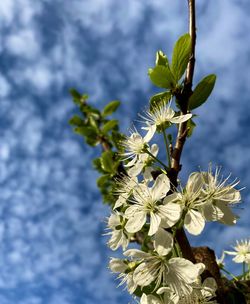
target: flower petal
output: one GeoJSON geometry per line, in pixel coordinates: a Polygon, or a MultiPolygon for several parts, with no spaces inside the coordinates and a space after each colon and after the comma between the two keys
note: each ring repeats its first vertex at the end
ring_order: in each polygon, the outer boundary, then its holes
{"type": "Polygon", "coordinates": [[[184,224],[184,226],[190,234],[195,235],[199,235],[202,231],[204,228],[205,224],[205,220],[202,214],[198,211],[192,209],[190,210],[189,210],[185,217],[184,224]]]}
{"type": "Polygon", "coordinates": [[[109,263],[109,268],[110,268],[112,272],[117,273],[121,272],[121,273],[125,272],[128,267],[124,262],[123,260],[116,258],[111,258],[110,262],[109,263]]]}
{"type": "Polygon", "coordinates": [[[170,189],[170,182],[168,177],[164,174],[160,174],[156,179],[154,184],[152,188],[151,189],[152,196],[153,200],[159,200],[166,196],[167,193],[170,189]]]}
{"type": "Polygon", "coordinates": [[[150,228],[148,234],[150,236],[154,235],[157,231],[159,227],[161,220],[160,216],[152,212],[150,214],[150,228]]]}
{"type": "Polygon", "coordinates": [[[144,138],[143,137],[144,142],[148,143],[151,140],[154,135],[156,131],[156,126],[154,123],[153,125],[149,124],[147,125],[149,126],[142,128],[148,131],[144,138]]]}
{"type": "Polygon", "coordinates": [[[132,217],[129,218],[127,224],[126,222],[125,228],[129,233],[133,233],[138,232],[142,228],[146,221],[146,213],[143,211],[137,211],[139,212],[135,212],[132,217]]]}
{"type": "Polygon", "coordinates": [[[184,114],[186,115],[182,115],[171,118],[170,121],[172,123],[174,123],[178,124],[184,122],[188,120],[192,117],[192,114],[184,114]]]}
{"type": "Polygon", "coordinates": [[[180,218],[182,210],[180,205],[175,203],[169,203],[167,204],[158,206],[158,213],[162,219],[161,224],[162,227],[167,228],[172,227],[180,218]]]}
{"type": "Polygon", "coordinates": [[[173,244],[173,239],[172,235],[168,232],[161,228],[159,228],[154,237],[154,247],[159,256],[165,256],[172,250],[173,244]]]}
{"type": "Polygon", "coordinates": [[[148,257],[149,255],[150,257],[150,254],[146,252],[136,249],[130,249],[128,250],[123,253],[125,256],[132,257],[138,259],[144,259],[148,257]]]}

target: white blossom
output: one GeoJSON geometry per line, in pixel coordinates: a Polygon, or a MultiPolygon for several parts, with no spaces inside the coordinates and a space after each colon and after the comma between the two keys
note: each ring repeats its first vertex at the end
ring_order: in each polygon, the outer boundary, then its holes
{"type": "Polygon", "coordinates": [[[133,279],[136,284],[140,286],[147,286],[153,282],[155,283],[155,290],[162,284],[167,284],[174,293],[178,295],[189,295],[192,291],[192,285],[197,279],[200,274],[204,269],[204,265],[201,263],[195,264],[183,258],[167,258],[168,254],[171,252],[173,245],[173,239],[171,234],[160,228],[155,235],[154,244],[154,253],[149,253],[134,249],[127,250],[124,255],[128,256],[141,263],[134,269],[133,279]]]}
{"type": "Polygon", "coordinates": [[[236,263],[245,263],[250,264],[250,240],[242,240],[240,241],[236,241],[236,246],[232,247],[236,250],[234,251],[225,251],[226,254],[235,256],[232,260],[236,263]]]}
{"type": "Polygon", "coordinates": [[[129,243],[129,234],[125,231],[124,226],[124,222],[125,224],[123,217],[118,213],[112,213],[108,220],[108,228],[112,230],[111,232],[107,233],[107,235],[111,235],[111,237],[109,241],[108,240],[108,245],[112,250],[116,250],[121,246],[124,251],[127,247],[129,243]]]}
{"type": "Polygon", "coordinates": [[[213,176],[211,166],[207,172],[200,172],[200,177],[201,175],[203,185],[201,190],[203,197],[206,202],[203,209],[204,215],[207,220],[214,221],[219,221],[225,224],[230,225],[235,224],[238,217],[231,211],[230,207],[235,204],[240,202],[241,198],[240,191],[234,188],[239,182],[235,181],[232,183],[228,183],[230,175],[224,179],[220,176],[220,169],[217,167],[213,176]]]}
{"type": "Polygon", "coordinates": [[[116,209],[126,204],[127,199],[128,199],[131,194],[133,189],[138,183],[138,181],[136,177],[132,176],[122,175],[120,178],[116,179],[116,185],[115,189],[114,194],[118,195],[118,199],[116,201],[113,209],[116,209]]]}
{"type": "Polygon", "coordinates": [[[134,165],[138,160],[139,156],[144,153],[145,153],[145,148],[148,148],[148,144],[149,142],[152,138],[155,132],[155,128],[154,126],[150,126],[147,130],[147,134],[143,138],[137,131],[133,132],[132,132],[130,136],[127,136],[125,140],[121,142],[121,145],[125,148],[125,152],[121,155],[124,156],[124,160],[128,159],[129,161],[130,162],[125,165],[128,167],[130,167],[134,165]]]}
{"type": "Polygon", "coordinates": [[[182,191],[178,193],[176,192],[166,197],[166,200],[178,203],[183,210],[184,222],[184,226],[190,234],[197,235],[201,233],[204,228],[205,224],[205,219],[203,215],[202,209],[204,202],[201,198],[201,189],[202,185],[201,180],[199,173],[192,173],[189,177],[186,186],[182,191]]]}
{"type": "Polygon", "coordinates": [[[181,209],[179,205],[170,202],[166,203],[161,201],[166,195],[170,189],[170,182],[168,178],[165,174],[160,174],[156,179],[152,187],[148,187],[147,185],[142,183],[135,187],[133,194],[134,198],[131,201],[132,205],[131,205],[125,210],[125,215],[128,219],[125,228],[129,233],[134,233],[141,230],[147,220],[147,215],[150,219],[150,226],[148,234],[150,236],[154,235],[158,229],[162,222],[165,227],[171,227],[178,221],[180,217],[181,209]]]}
{"type": "MultiPolygon", "coordinates": [[[[140,174],[144,167],[145,167],[150,164],[152,160],[152,156],[151,156],[147,153],[143,153],[138,156],[138,159],[136,163],[128,170],[128,174],[131,176],[137,176],[140,174]]],[[[156,144],[154,144],[150,147],[148,147],[148,151],[155,157],[157,156],[159,149],[158,145],[156,144]]]]}
{"type": "Polygon", "coordinates": [[[126,284],[129,292],[131,294],[136,290],[137,286],[133,279],[133,268],[135,267],[135,263],[124,260],[119,259],[115,258],[111,258],[109,265],[109,267],[111,270],[111,271],[115,273],[119,273],[119,274],[118,278],[122,280],[118,286],[120,286],[124,284],[126,284]]]}

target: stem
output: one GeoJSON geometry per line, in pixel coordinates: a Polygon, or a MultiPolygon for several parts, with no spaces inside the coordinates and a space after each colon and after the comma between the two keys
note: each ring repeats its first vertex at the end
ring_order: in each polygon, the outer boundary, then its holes
{"type": "Polygon", "coordinates": [[[169,168],[171,165],[171,163],[170,154],[168,140],[167,138],[166,131],[164,128],[165,127],[162,127],[162,131],[164,138],[165,145],[166,147],[166,151],[169,168]]]}
{"type": "Polygon", "coordinates": [[[168,170],[168,167],[160,160],[152,154],[149,150],[145,149],[145,152],[149,155],[156,161],[160,164],[167,170],[168,170]]]}
{"type": "MultiPolygon", "coordinates": [[[[195,60],[195,51],[196,35],[195,4],[195,0],[188,0],[189,14],[189,33],[191,37],[191,53],[188,65],[184,82],[184,86],[183,91],[180,97],[182,114],[187,114],[188,108],[188,100],[192,93],[192,85],[194,72],[195,60]]],[[[174,149],[172,155],[171,172],[172,170],[171,179],[172,185],[176,187],[178,174],[181,168],[180,161],[182,152],[185,142],[187,135],[187,122],[179,124],[178,132],[174,149]]],[[[193,255],[192,249],[183,228],[177,231],[176,237],[179,244],[184,258],[186,258],[195,263],[194,253],[193,255]]]]}
{"type": "Polygon", "coordinates": [[[236,277],[230,272],[223,268],[220,269],[225,272],[227,274],[231,276],[234,280],[238,281],[238,278],[236,277]]]}
{"type": "Polygon", "coordinates": [[[243,265],[243,278],[245,281],[246,277],[246,264],[244,261],[242,267],[243,265]]]}

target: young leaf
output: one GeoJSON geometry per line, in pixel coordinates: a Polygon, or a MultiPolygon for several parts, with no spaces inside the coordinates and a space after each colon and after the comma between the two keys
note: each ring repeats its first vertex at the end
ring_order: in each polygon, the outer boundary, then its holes
{"type": "Polygon", "coordinates": [[[105,135],[108,131],[109,131],[117,127],[118,125],[118,120],[110,120],[106,122],[103,126],[102,130],[105,135]]]}
{"type": "Polygon", "coordinates": [[[171,89],[175,87],[176,83],[172,74],[169,68],[169,66],[165,66],[159,65],[152,69],[149,69],[148,73],[151,80],[156,86],[167,89],[171,89]]]}
{"type": "Polygon", "coordinates": [[[187,122],[187,126],[188,130],[187,137],[191,137],[192,133],[193,133],[194,129],[196,126],[195,122],[191,119],[190,118],[187,122]]]}
{"type": "Polygon", "coordinates": [[[72,125],[77,126],[81,126],[83,124],[83,120],[77,115],[75,115],[69,120],[69,124],[72,125]]]}
{"type": "Polygon", "coordinates": [[[96,129],[90,126],[81,126],[83,127],[78,127],[73,130],[78,134],[88,137],[92,137],[93,138],[94,136],[94,139],[97,135],[96,129]]]}
{"type": "Polygon", "coordinates": [[[196,87],[193,93],[189,99],[189,109],[192,110],[200,106],[207,100],[211,93],[214,87],[216,79],[216,75],[212,74],[210,74],[201,80],[201,81],[196,87]]]}
{"type": "Polygon", "coordinates": [[[169,65],[168,59],[166,55],[161,51],[157,51],[156,56],[156,63],[155,61],[156,66],[160,65],[167,66],[169,65]]]}
{"type": "Polygon", "coordinates": [[[74,102],[78,105],[81,105],[83,103],[88,99],[88,95],[84,94],[85,95],[82,95],[76,90],[72,88],[71,90],[70,88],[70,93],[72,97],[74,102]]]}
{"type": "Polygon", "coordinates": [[[184,73],[187,67],[190,56],[191,48],[191,38],[189,34],[185,34],[179,38],[174,47],[172,58],[172,61],[171,70],[174,76],[176,81],[178,82],[184,73]]]}
{"type": "Polygon", "coordinates": [[[171,98],[172,94],[168,91],[164,92],[163,92],[156,94],[150,98],[150,109],[154,106],[163,102],[168,103],[171,98]]]}
{"type": "Polygon", "coordinates": [[[116,111],[120,104],[120,102],[118,101],[113,101],[111,102],[104,107],[103,112],[104,113],[102,113],[104,117],[111,115],[112,113],[116,111]]]}
{"type": "Polygon", "coordinates": [[[101,165],[103,170],[109,173],[113,173],[114,169],[113,162],[113,155],[112,151],[106,151],[102,153],[101,160],[101,165]]]}

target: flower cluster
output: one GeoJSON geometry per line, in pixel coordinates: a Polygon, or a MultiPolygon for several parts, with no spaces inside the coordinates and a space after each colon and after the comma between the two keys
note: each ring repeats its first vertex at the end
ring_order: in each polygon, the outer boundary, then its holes
{"type": "Polygon", "coordinates": [[[175,237],[176,231],[184,227],[190,234],[197,235],[201,233],[204,228],[206,221],[218,221],[224,224],[231,225],[236,222],[237,217],[230,208],[241,201],[240,191],[234,188],[239,182],[228,183],[228,179],[220,178],[220,169],[212,171],[211,166],[207,172],[202,171],[191,173],[185,187],[173,187],[168,176],[169,164],[164,164],[158,157],[158,145],[150,143],[156,131],[163,134],[165,141],[167,137],[165,131],[170,125],[182,123],[190,119],[193,114],[177,115],[169,105],[162,104],[154,109],[146,112],[144,130],[148,131],[143,138],[136,129],[122,143],[124,150],[123,157],[126,173],[119,177],[116,181],[117,186],[115,192],[117,198],[111,215],[108,221],[108,227],[111,237],[108,244],[113,251],[121,247],[124,251],[124,259],[111,259],[110,268],[113,272],[118,273],[122,284],[126,284],[129,292],[140,297],[141,304],[188,303],[216,303],[215,299],[216,284],[212,278],[201,282],[200,275],[205,267],[202,263],[195,264],[184,258],[175,237]],[[142,244],[141,250],[133,249],[126,250],[129,244],[135,240],[142,244]]]}

